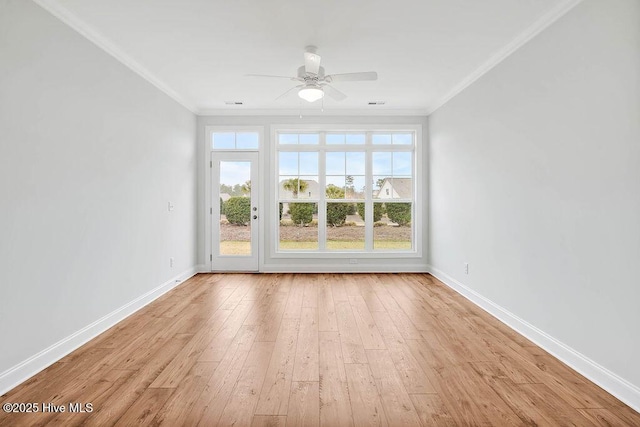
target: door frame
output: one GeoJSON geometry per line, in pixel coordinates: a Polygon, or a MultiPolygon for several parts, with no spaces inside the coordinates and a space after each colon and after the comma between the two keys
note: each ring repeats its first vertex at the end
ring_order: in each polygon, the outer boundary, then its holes
{"type": "Polygon", "coordinates": [[[199,246],[204,249],[203,264],[201,264],[201,271],[218,272],[222,270],[214,270],[213,265],[212,218],[213,214],[212,187],[213,157],[215,153],[235,152],[240,153],[258,153],[257,169],[258,181],[255,187],[258,191],[257,204],[260,215],[258,222],[259,239],[257,247],[258,253],[258,272],[263,271],[265,242],[264,235],[265,214],[264,205],[265,196],[264,171],[264,140],[265,130],[264,126],[216,126],[204,126],[204,138],[202,148],[204,152],[202,158],[204,169],[203,177],[205,194],[204,195],[203,223],[203,246],[199,246]],[[212,135],[217,132],[258,132],[259,144],[258,150],[212,150],[212,135]]]}

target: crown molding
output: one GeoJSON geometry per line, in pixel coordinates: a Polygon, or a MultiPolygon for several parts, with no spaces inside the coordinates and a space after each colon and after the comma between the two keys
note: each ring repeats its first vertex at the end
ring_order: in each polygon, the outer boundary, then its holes
{"type": "Polygon", "coordinates": [[[477,68],[473,72],[463,79],[449,92],[431,107],[427,109],[427,115],[431,114],[437,110],[508,57],[572,9],[584,0],[565,0],[558,5],[547,12],[524,31],[517,36],[509,43],[499,50],[477,68]]]}
{"type": "Polygon", "coordinates": [[[337,109],[325,108],[324,111],[317,109],[304,108],[300,109],[245,109],[242,107],[237,107],[226,109],[201,109],[197,114],[200,116],[302,116],[312,116],[316,117],[327,116],[427,116],[427,109],[381,109],[374,107],[367,109],[358,108],[354,109],[337,109]]]}
{"type": "Polygon", "coordinates": [[[37,4],[87,39],[109,54],[170,97],[194,114],[198,114],[198,110],[196,106],[185,99],[160,79],[102,35],[75,15],[62,6],[56,0],[32,0],[37,4]]]}

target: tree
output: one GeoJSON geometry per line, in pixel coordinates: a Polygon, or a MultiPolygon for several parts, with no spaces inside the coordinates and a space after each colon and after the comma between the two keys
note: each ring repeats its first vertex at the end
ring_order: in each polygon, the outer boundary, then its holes
{"type": "Polygon", "coordinates": [[[250,194],[251,192],[251,180],[247,180],[242,186],[242,190],[243,194],[250,194]]]}
{"type": "MultiPolygon", "coordinates": [[[[327,225],[336,226],[340,226],[344,224],[350,209],[351,204],[345,203],[329,203],[327,205],[327,225]]],[[[328,199],[343,199],[345,195],[345,191],[341,188],[336,186],[333,184],[329,184],[326,188],[325,192],[328,199]]]]}
{"type": "Polygon", "coordinates": [[[302,226],[306,225],[312,222],[313,219],[314,203],[289,203],[289,211],[292,220],[294,224],[298,224],[302,226]]]}
{"type": "Polygon", "coordinates": [[[411,222],[411,203],[386,203],[386,212],[388,216],[391,221],[396,223],[400,226],[405,226],[411,222]]]}
{"type": "MultiPolygon", "coordinates": [[[[381,203],[374,203],[373,218],[374,222],[378,222],[381,219],[384,212],[383,204],[381,203]]],[[[365,204],[363,203],[357,203],[357,211],[359,216],[364,220],[365,220],[365,204]]]]}
{"type": "Polygon", "coordinates": [[[381,189],[384,184],[385,178],[379,178],[376,182],[376,184],[377,188],[381,189]]]}
{"type": "Polygon", "coordinates": [[[298,192],[304,192],[308,187],[308,183],[305,181],[298,178],[292,178],[284,181],[283,186],[284,189],[293,193],[294,198],[297,198],[298,192]]]}
{"type": "Polygon", "coordinates": [[[349,198],[353,198],[355,194],[354,179],[354,177],[348,174],[345,178],[345,185],[346,193],[348,194],[349,198]]]}
{"type": "Polygon", "coordinates": [[[247,197],[239,197],[235,196],[230,198],[224,205],[224,209],[227,220],[232,224],[241,225],[245,225],[249,223],[251,214],[250,207],[250,199],[247,197]]]}

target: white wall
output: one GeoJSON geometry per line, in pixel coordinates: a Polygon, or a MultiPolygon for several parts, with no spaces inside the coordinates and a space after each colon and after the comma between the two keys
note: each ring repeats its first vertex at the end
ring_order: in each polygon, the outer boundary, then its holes
{"type": "Polygon", "coordinates": [[[196,265],[196,117],[76,32],[31,2],[0,0],[0,267],[2,275],[0,286],[0,392],[19,377],[3,375],[23,361],[196,265]],[[168,212],[167,201],[173,201],[176,210],[168,212]],[[170,256],[175,257],[175,267],[169,268],[170,256]]]}
{"type": "Polygon", "coordinates": [[[640,264],[640,4],[637,0],[587,1],[582,3],[430,116],[430,262],[437,272],[463,284],[622,378],[640,387],[640,280],[637,275],[640,264]],[[464,262],[469,262],[469,276],[463,273],[464,262]]]}
{"type": "MultiPolygon", "coordinates": [[[[418,167],[422,168],[423,188],[427,187],[426,178],[428,173],[427,142],[427,118],[422,116],[306,116],[302,118],[295,116],[199,116],[198,121],[198,133],[200,177],[201,205],[198,210],[200,215],[199,250],[200,264],[210,265],[208,260],[209,252],[206,243],[206,237],[210,230],[207,223],[209,219],[210,194],[206,194],[206,180],[210,179],[208,164],[210,157],[210,146],[205,139],[205,127],[210,126],[263,126],[265,139],[263,146],[264,163],[262,173],[264,183],[272,182],[270,161],[273,157],[274,143],[271,139],[273,125],[294,125],[317,124],[346,125],[394,125],[422,125],[422,140],[417,142],[422,145],[422,158],[418,160],[418,167]]],[[[338,254],[329,259],[314,256],[306,258],[277,258],[272,243],[276,237],[272,235],[270,228],[274,211],[270,208],[275,202],[275,195],[269,192],[269,185],[264,185],[265,206],[262,210],[263,225],[265,229],[261,242],[261,249],[263,256],[262,271],[303,271],[427,271],[427,226],[422,227],[421,239],[424,244],[421,257],[376,259],[361,257],[348,257],[338,254]],[[358,265],[349,264],[349,258],[358,258],[358,265]]],[[[427,213],[427,200],[425,196],[422,206],[424,223],[427,213]]]]}

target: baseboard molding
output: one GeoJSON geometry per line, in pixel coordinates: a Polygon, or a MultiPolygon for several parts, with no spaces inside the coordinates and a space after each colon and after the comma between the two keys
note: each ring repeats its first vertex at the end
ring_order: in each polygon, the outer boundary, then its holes
{"type": "Polygon", "coordinates": [[[145,306],[199,272],[198,267],[195,266],[174,277],[148,292],[63,339],[0,374],[0,395],[7,392],[57,361],[145,306]]]}
{"type": "Polygon", "coordinates": [[[264,265],[260,272],[267,273],[425,273],[429,272],[428,267],[423,264],[391,265],[374,265],[370,264],[342,265],[320,265],[291,263],[293,264],[276,264],[264,265]]]}
{"type": "Polygon", "coordinates": [[[439,269],[429,266],[429,273],[473,303],[487,312],[518,333],[524,336],[563,362],[579,373],[640,413],[640,388],[634,385],[563,343],[539,329],[466,286],[439,269]]]}

